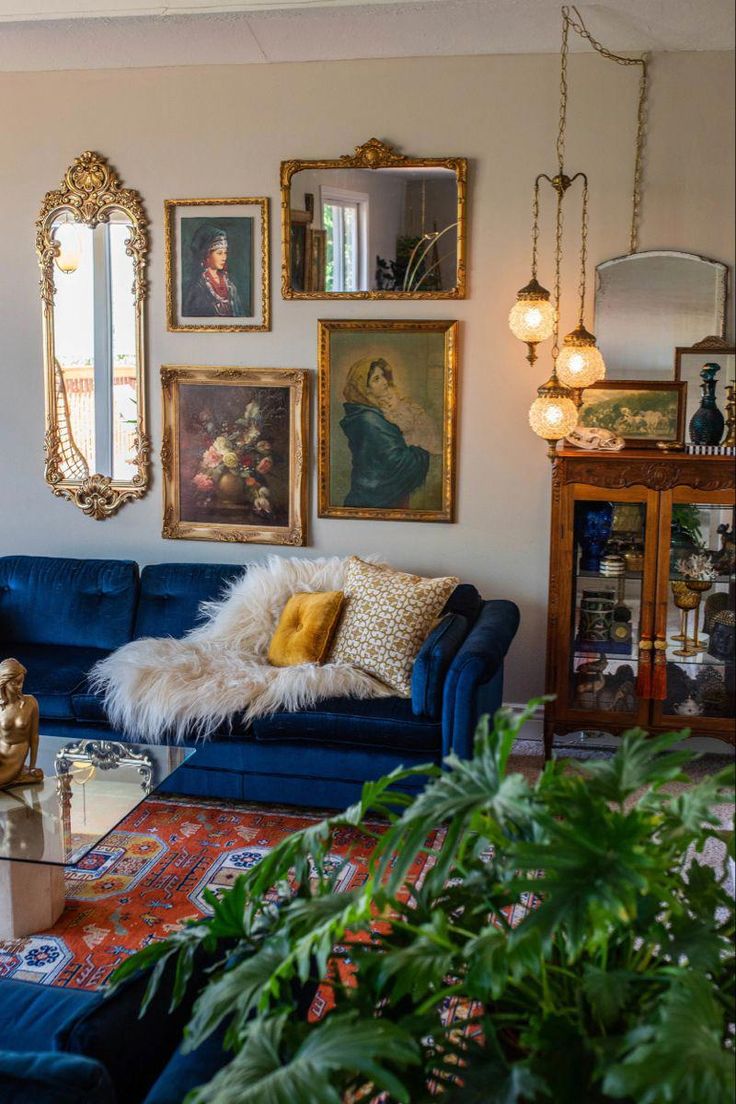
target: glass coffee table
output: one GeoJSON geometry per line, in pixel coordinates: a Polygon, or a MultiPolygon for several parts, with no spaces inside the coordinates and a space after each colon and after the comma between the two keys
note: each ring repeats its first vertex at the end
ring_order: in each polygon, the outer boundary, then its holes
{"type": "Polygon", "coordinates": [[[41,735],[37,764],[44,772],[43,783],[0,790],[0,940],[15,939],[48,929],[64,910],[64,867],[75,865],[184,762],[194,754],[194,749],[178,746],[138,745],[109,740],[72,740],[41,735]]]}

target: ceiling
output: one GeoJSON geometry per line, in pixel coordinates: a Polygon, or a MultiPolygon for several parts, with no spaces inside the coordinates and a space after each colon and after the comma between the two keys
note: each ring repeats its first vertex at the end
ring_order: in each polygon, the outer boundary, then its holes
{"type": "MultiPolygon", "coordinates": [[[[9,71],[257,63],[393,57],[557,52],[560,38],[560,0],[251,0],[170,0],[165,5],[151,0],[0,0],[0,70],[9,71]]],[[[609,0],[605,3],[579,3],[580,10],[593,34],[617,51],[731,50],[734,44],[734,5],[732,0],[609,0]]],[[[589,49],[574,35],[571,49],[589,49]]]]}

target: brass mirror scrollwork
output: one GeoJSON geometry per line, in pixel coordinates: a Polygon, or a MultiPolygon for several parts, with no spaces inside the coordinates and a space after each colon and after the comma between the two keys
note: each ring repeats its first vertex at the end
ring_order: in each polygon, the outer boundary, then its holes
{"type": "Polygon", "coordinates": [[[45,449],[45,478],[56,496],[69,499],[89,516],[99,521],[113,515],[124,503],[141,497],[147,492],[150,445],[146,424],[144,337],[145,271],[148,249],[147,220],[139,193],[123,186],[108,162],[96,152],[82,152],[67,170],[60,188],[46,193],[36,226],[36,246],[41,272],[40,284],[43,313],[46,420],[45,449]]]}
{"type": "Polygon", "coordinates": [[[467,161],[463,158],[410,158],[374,137],[355,149],[355,153],[331,160],[290,160],[281,163],[282,249],[282,292],[284,299],[461,299],[466,295],[466,203],[467,161]]]}

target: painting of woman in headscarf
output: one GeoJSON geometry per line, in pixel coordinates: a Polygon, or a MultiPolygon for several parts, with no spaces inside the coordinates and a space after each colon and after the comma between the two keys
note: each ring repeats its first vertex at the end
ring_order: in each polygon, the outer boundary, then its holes
{"type": "Polygon", "coordinates": [[[249,316],[252,312],[252,218],[225,219],[203,218],[181,219],[182,271],[182,317],[187,318],[237,318],[249,316]]]}
{"type": "Polygon", "coordinates": [[[270,329],[268,198],[225,200],[165,200],[166,222],[166,278],[167,322],[169,331],[217,330],[250,331],[270,329]]]}
{"type": "Polygon", "coordinates": [[[455,350],[455,323],[320,322],[320,516],[379,518],[402,520],[451,520],[452,511],[455,350]]]}

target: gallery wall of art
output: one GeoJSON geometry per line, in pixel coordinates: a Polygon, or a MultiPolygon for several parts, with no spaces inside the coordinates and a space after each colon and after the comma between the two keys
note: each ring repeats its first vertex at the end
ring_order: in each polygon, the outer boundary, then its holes
{"type": "MultiPolygon", "coordinates": [[[[542,690],[547,589],[550,473],[544,447],[526,425],[529,402],[550,363],[545,352],[532,372],[506,322],[516,292],[528,279],[531,182],[538,171],[554,171],[558,57],[547,55],[17,74],[0,76],[0,99],[13,108],[0,114],[0,189],[4,210],[0,272],[0,552],[134,558],[143,563],[174,561],[246,562],[270,555],[373,554],[419,574],[454,574],[477,585],[486,597],[511,597],[522,609],[522,627],[509,660],[505,698],[517,702],[542,690]],[[315,382],[310,419],[308,545],[303,549],[162,538],[161,403],[160,364],[304,369],[316,376],[319,319],[459,321],[456,520],[454,524],[317,517],[315,382]],[[150,289],[147,312],[149,426],[154,448],[151,490],[106,521],[94,521],[52,494],[43,477],[44,412],[41,315],[33,228],[44,193],[57,186],[68,164],[85,149],[106,156],[127,185],[140,191],[150,222],[150,289]],[[468,157],[468,296],[462,300],[364,302],[284,301],[280,294],[279,163],[286,158],[337,158],[375,135],[409,155],[468,157]],[[235,333],[168,332],[165,323],[164,200],[223,197],[271,197],[271,331],[235,333]]],[[[640,248],[686,249],[734,265],[733,157],[733,55],[725,53],[654,55],[640,248]]],[[[590,261],[592,265],[627,251],[636,83],[626,70],[586,53],[571,56],[567,164],[590,175],[590,261]]],[[[563,276],[570,288],[576,286],[576,249],[571,237],[563,276]]],[[[540,261],[540,276],[550,280],[549,234],[540,261]]],[[[733,299],[727,329],[733,335],[733,299]]],[[[562,318],[565,333],[576,320],[562,318]]]]}

